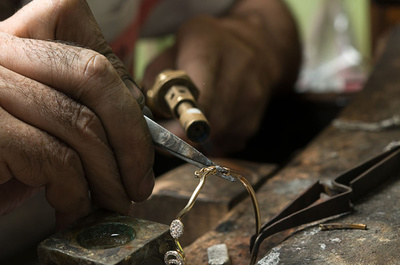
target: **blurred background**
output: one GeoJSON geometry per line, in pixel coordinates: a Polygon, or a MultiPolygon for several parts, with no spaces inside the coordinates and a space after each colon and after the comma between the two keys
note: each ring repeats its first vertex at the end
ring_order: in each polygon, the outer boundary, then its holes
{"type": "MultiPolygon", "coordinates": [[[[319,41],[319,35],[325,31],[329,26],[331,29],[334,25],[335,18],[342,16],[342,21],[347,19],[348,24],[345,30],[345,34],[349,36],[354,47],[359,51],[361,56],[367,61],[371,58],[371,48],[370,13],[370,2],[367,0],[354,0],[350,1],[342,0],[304,0],[300,1],[294,0],[284,0],[288,5],[297,21],[304,48],[314,45],[313,41],[319,41]]],[[[154,39],[150,38],[142,39],[138,42],[136,53],[136,78],[140,79],[142,75],[146,64],[156,54],[161,50],[170,45],[173,41],[172,35],[167,37],[154,39]]],[[[328,39],[325,44],[329,41],[328,39]]]]}
{"type": "MultiPolygon", "coordinates": [[[[296,0],[284,0],[291,10],[297,22],[305,53],[304,68],[313,66],[316,67],[333,60],[344,53],[349,55],[346,59],[354,60],[346,64],[342,64],[341,67],[361,65],[365,68],[361,69],[367,74],[372,65],[376,47],[379,40],[385,33],[389,29],[398,23],[400,16],[400,0],[304,0],[300,1],[296,0]],[[352,52],[348,53],[349,49],[353,49],[352,52]]],[[[136,78],[140,79],[148,61],[152,59],[155,54],[172,44],[173,40],[173,36],[167,36],[159,39],[143,38],[139,40],[136,51],[136,61],[135,74],[136,78]]],[[[323,88],[320,92],[332,91],[333,88],[323,88]]],[[[344,88],[336,88],[336,92],[342,92],[344,88]]],[[[310,88],[303,88],[304,91],[310,88]]]]}
{"type": "MultiPolygon", "coordinates": [[[[289,160],[298,151],[312,140],[320,131],[326,127],[363,87],[384,45],[385,37],[392,27],[396,26],[400,20],[400,0],[284,0],[292,12],[297,22],[303,48],[303,59],[302,68],[297,81],[293,89],[294,93],[288,97],[275,99],[270,105],[265,117],[264,126],[252,141],[256,147],[266,139],[275,139],[265,145],[267,150],[263,149],[261,156],[259,149],[247,150],[246,155],[238,154],[239,158],[282,164],[289,160]]],[[[140,39],[136,48],[135,78],[140,82],[146,64],[159,52],[173,43],[173,37],[167,36],[159,39],[144,38],[140,39]]]]}

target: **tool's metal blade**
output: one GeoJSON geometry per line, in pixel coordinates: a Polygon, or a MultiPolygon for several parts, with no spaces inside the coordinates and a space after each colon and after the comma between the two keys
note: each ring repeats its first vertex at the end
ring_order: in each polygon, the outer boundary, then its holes
{"type": "MultiPolygon", "coordinates": [[[[211,166],[218,166],[213,162],[192,146],[187,143],[175,135],[152,120],[146,116],[144,116],[150,130],[154,144],[166,150],[175,156],[183,160],[200,168],[211,166]]],[[[235,180],[232,176],[226,175],[221,173],[216,175],[227,180],[234,182],[235,180]]]]}

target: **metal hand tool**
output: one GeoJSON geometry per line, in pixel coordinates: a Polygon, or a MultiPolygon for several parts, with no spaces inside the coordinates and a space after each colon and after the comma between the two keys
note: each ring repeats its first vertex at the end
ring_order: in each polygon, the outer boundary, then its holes
{"type": "Polygon", "coordinates": [[[157,115],[168,118],[174,117],[178,119],[188,139],[194,142],[202,142],[206,140],[210,134],[210,126],[205,116],[197,106],[196,101],[199,95],[199,91],[187,74],[183,71],[179,70],[165,70],[158,75],[151,89],[146,94],[148,107],[157,115]]]}
{"type": "Polygon", "coordinates": [[[169,131],[152,120],[146,116],[144,116],[150,130],[153,142],[156,146],[160,147],[165,150],[177,157],[183,160],[200,168],[214,166],[218,169],[216,175],[226,180],[233,182],[235,182],[235,178],[229,175],[225,168],[217,165],[192,146],[187,143],[169,131]]]}
{"type": "Polygon", "coordinates": [[[333,180],[331,186],[323,184],[318,181],[300,195],[283,210],[268,222],[262,226],[260,234],[252,237],[250,243],[250,249],[252,257],[251,265],[255,263],[258,253],[259,248],[264,239],[276,233],[327,218],[336,216],[342,214],[349,213],[352,209],[352,204],[374,188],[389,178],[396,175],[400,170],[400,148],[399,144],[395,144],[389,149],[384,152],[337,177],[333,180]],[[327,199],[320,201],[322,194],[326,195],[327,199]]]}

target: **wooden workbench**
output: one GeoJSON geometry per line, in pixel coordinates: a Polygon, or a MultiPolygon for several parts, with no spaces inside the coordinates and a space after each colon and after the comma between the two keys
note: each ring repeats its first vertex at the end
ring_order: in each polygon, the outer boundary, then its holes
{"type": "MultiPolygon", "coordinates": [[[[265,241],[260,249],[259,264],[400,264],[400,173],[353,206],[356,211],[334,221],[339,222],[365,223],[369,230],[343,230],[321,231],[315,226],[300,230],[292,234],[282,233],[265,241]]],[[[286,166],[275,175],[267,180],[257,193],[260,204],[263,223],[267,221],[281,210],[294,198],[316,180],[330,181],[338,175],[381,152],[388,143],[394,140],[400,140],[400,128],[393,128],[378,132],[371,132],[364,130],[344,130],[337,128],[331,124],[325,129],[298,155],[286,166]]],[[[348,121],[377,122],[400,114],[400,28],[396,28],[393,32],[381,57],[375,66],[364,88],[339,115],[335,120],[348,121]]],[[[185,248],[189,264],[207,264],[207,247],[223,242],[227,244],[233,265],[248,264],[249,259],[248,246],[249,237],[253,232],[252,208],[249,201],[244,201],[238,205],[220,222],[218,226],[185,248]]]]}

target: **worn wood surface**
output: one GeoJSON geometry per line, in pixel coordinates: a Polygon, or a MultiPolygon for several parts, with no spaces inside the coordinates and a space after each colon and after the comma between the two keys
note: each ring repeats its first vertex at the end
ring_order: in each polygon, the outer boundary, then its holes
{"type": "MultiPolygon", "coordinates": [[[[259,259],[265,257],[259,264],[398,264],[400,260],[400,236],[400,211],[398,205],[400,197],[400,179],[395,176],[393,180],[380,187],[367,197],[355,205],[356,212],[334,221],[364,223],[370,228],[366,230],[338,230],[322,232],[315,227],[310,227],[295,233],[280,243],[288,234],[283,233],[266,240],[261,247],[259,259]]],[[[260,204],[263,222],[267,221],[281,210],[294,198],[316,180],[330,181],[343,172],[376,155],[392,140],[400,140],[400,128],[394,128],[380,132],[356,131],[344,131],[330,125],[281,171],[262,186],[257,193],[260,204]]],[[[385,51],[373,71],[364,89],[336,119],[350,121],[376,122],[400,114],[400,46],[400,31],[397,27],[390,38],[385,51]]],[[[219,243],[227,243],[233,265],[249,264],[248,241],[254,230],[252,212],[249,201],[244,201],[222,220],[218,227],[197,240],[185,249],[189,264],[207,264],[206,250],[209,246],[219,243]]]]}

